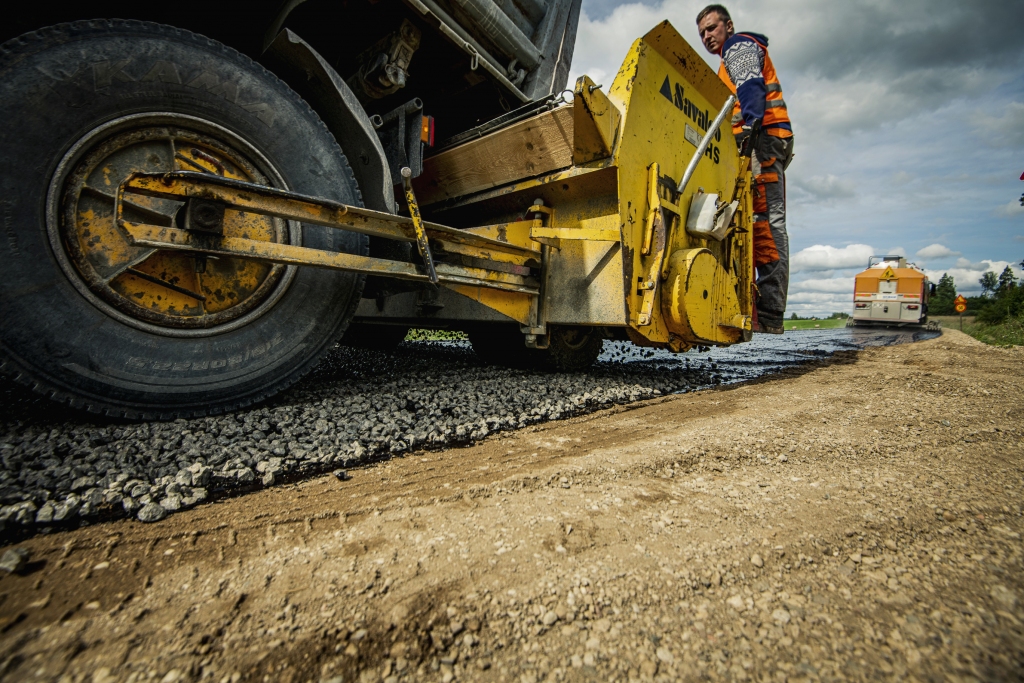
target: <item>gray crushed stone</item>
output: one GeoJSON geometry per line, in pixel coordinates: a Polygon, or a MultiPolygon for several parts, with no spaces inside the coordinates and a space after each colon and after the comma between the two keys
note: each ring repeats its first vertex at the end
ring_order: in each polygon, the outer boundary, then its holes
{"type": "Polygon", "coordinates": [[[15,573],[21,571],[26,564],[29,557],[28,551],[23,548],[8,548],[0,557],[0,569],[9,573],[15,573]]]}
{"type": "Polygon", "coordinates": [[[41,530],[102,517],[132,516],[144,521],[158,521],[171,513],[198,505],[214,494],[261,487],[421,449],[433,449],[477,441],[493,433],[586,413],[606,407],[709,386],[728,378],[706,357],[692,355],[669,357],[620,342],[607,342],[601,361],[587,373],[557,374],[483,366],[466,342],[419,342],[405,342],[394,355],[340,347],[330,352],[314,373],[294,388],[256,407],[213,417],[137,423],[107,420],[56,406],[1,379],[0,392],[9,401],[0,428],[0,534],[41,530]]]}

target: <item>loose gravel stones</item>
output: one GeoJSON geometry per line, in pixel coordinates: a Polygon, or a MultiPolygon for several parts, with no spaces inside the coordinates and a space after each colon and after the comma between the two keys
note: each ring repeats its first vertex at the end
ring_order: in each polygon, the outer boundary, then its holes
{"type": "MultiPolygon", "coordinates": [[[[609,341],[605,360],[587,373],[555,374],[483,366],[466,343],[415,342],[406,344],[394,355],[340,347],[333,351],[306,382],[268,404],[222,416],[167,422],[130,423],[84,419],[81,415],[22,395],[0,435],[0,525],[9,528],[54,525],[101,514],[130,515],[151,523],[206,500],[211,492],[272,485],[281,481],[406,452],[469,443],[496,432],[585,413],[609,406],[712,385],[726,375],[695,358],[656,358],[649,352],[609,341]]],[[[7,386],[7,395],[17,394],[17,387],[7,386]]]]}
{"type": "Polygon", "coordinates": [[[10,573],[14,573],[20,571],[25,565],[28,559],[29,555],[28,551],[22,548],[11,548],[4,551],[0,559],[0,569],[10,573]]]}
{"type": "MultiPolygon", "coordinates": [[[[793,337],[767,341],[781,347],[774,350],[764,342],[713,351],[711,355],[675,355],[606,340],[601,360],[588,372],[563,374],[517,370],[483,365],[466,342],[405,342],[394,355],[342,347],[334,349],[311,376],[294,389],[252,409],[201,419],[135,423],[100,419],[54,405],[0,379],[0,391],[9,410],[0,426],[0,533],[25,532],[92,518],[126,515],[152,522],[205,501],[212,493],[244,490],[421,449],[434,449],[476,441],[498,432],[582,414],[607,407],[741,379],[808,360],[808,354],[793,337]]],[[[856,347],[847,340],[806,336],[801,343],[828,351],[856,347]]]]}
{"type": "Polygon", "coordinates": [[[138,512],[138,520],[145,522],[154,522],[162,520],[167,516],[169,508],[155,503],[150,502],[143,506],[138,512]]]}

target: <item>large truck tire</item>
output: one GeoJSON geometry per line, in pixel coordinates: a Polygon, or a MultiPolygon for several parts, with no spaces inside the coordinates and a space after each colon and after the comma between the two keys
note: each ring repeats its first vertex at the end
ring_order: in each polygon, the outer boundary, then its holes
{"type": "Polygon", "coordinates": [[[564,372],[582,371],[592,366],[602,352],[604,337],[603,329],[595,327],[573,326],[553,326],[549,334],[549,347],[545,351],[545,363],[551,369],[564,372]]]}
{"type": "MultiPolygon", "coordinates": [[[[134,21],[98,20],[49,27],[14,39],[0,47],[0,248],[3,276],[0,280],[0,370],[39,392],[88,411],[137,418],[175,418],[222,412],[257,402],[298,381],[342,335],[358,304],[365,278],[355,274],[234,259],[203,259],[187,253],[133,248],[112,221],[113,191],[132,171],[204,171],[361,206],[358,187],[340,147],[314,112],[286,85],[253,61],[215,41],[176,28],[134,21]]],[[[228,211],[224,232],[354,254],[367,254],[367,238],[357,234],[228,211]]],[[[133,196],[127,218],[169,226],[179,203],[133,196]]]]}

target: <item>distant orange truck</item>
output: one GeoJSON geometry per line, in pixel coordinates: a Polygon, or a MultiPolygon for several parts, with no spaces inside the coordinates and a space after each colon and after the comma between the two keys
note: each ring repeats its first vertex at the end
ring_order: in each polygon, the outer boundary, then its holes
{"type": "Polygon", "coordinates": [[[847,323],[847,327],[866,326],[917,327],[938,329],[938,322],[928,322],[928,302],[935,289],[924,272],[901,256],[895,255],[870,256],[867,269],[855,276],[854,306],[853,315],[847,323]]]}

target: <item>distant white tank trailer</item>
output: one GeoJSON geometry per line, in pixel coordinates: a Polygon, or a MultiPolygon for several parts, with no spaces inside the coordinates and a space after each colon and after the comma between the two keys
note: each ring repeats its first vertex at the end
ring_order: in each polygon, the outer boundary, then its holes
{"type": "Polygon", "coordinates": [[[928,322],[928,302],[935,289],[925,273],[913,263],[908,263],[905,257],[897,255],[876,255],[869,258],[867,269],[858,274],[855,279],[853,314],[846,327],[875,326],[900,327],[916,327],[928,329],[939,329],[938,321],[928,322]]]}

